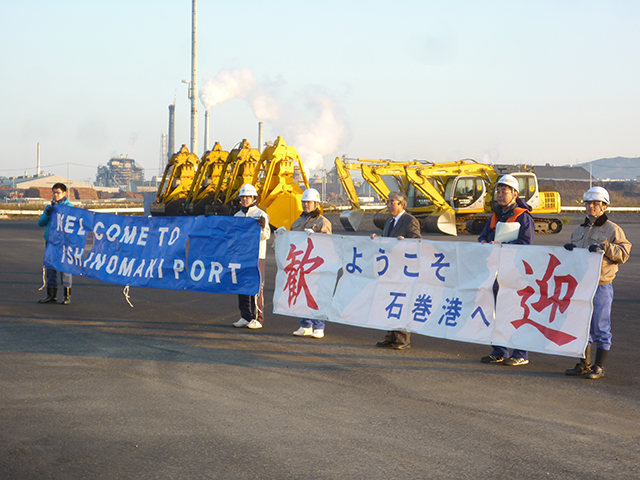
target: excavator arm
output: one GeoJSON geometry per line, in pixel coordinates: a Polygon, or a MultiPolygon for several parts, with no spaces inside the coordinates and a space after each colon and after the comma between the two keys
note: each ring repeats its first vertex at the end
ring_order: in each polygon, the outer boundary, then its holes
{"type": "Polygon", "coordinates": [[[404,168],[409,165],[427,165],[423,161],[401,162],[395,162],[390,160],[374,159],[351,159],[344,157],[337,157],[335,161],[336,171],[353,209],[341,213],[340,220],[346,231],[357,231],[363,217],[363,212],[360,206],[351,171],[359,171],[363,178],[374,190],[380,198],[386,201],[391,191],[382,176],[392,176],[397,183],[400,190],[405,193],[409,184],[404,168]]]}

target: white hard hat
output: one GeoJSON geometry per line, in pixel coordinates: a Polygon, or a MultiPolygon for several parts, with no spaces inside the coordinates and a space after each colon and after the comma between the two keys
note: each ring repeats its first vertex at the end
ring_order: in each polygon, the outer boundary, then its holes
{"type": "Polygon", "coordinates": [[[246,196],[252,196],[256,197],[258,196],[256,188],[253,185],[249,184],[243,184],[241,188],[238,195],[239,197],[246,196]]]}
{"type": "Polygon", "coordinates": [[[583,202],[600,201],[608,205],[610,203],[609,194],[605,188],[598,186],[590,188],[587,192],[584,193],[583,198],[583,202]]]}
{"type": "Polygon", "coordinates": [[[518,181],[513,175],[508,174],[503,176],[496,182],[496,186],[501,184],[506,185],[511,187],[517,191],[519,190],[519,186],[518,181]]]}
{"type": "Polygon", "coordinates": [[[319,192],[315,189],[314,188],[310,188],[304,191],[302,196],[301,201],[312,201],[319,202],[321,201],[319,192]]]}

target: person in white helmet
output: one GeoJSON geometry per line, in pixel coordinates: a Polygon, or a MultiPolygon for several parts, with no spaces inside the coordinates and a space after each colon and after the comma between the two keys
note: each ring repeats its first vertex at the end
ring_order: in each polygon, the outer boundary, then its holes
{"type": "MultiPolygon", "coordinates": [[[[535,233],[535,223],[530,213],[531,207],[518,197],[519,193],[519,186],[518,181],[513,175],[504,175],[496,182],[495,191],[495,197],[496,203],[492,217],[488,220],[478,240],[482,244],[495,244],[496,229],[500,223],[519,223],[519,229],[514,239],[503,243],[526,245],[532,245],[535,233]]],[[[509,349],[505,347],[494,345],[491,354],[480,359],[482,363],[498,364],[510,366],[521,366],[529,363],[528,352],[524,350],[514,349],[509,357],[509,349]]],[[[497,295],[497,281],[494,285],[494,295],[497,295]]]]}
{"type": "Polygon", "coordinates": [[[590,328],[590,337],[585,353],[585,357],[576,366],[565,371],[566,375],[575,376],[583,376],[589,379],[597,379],[604,376],[604,365],[611,346],[611,309],[613,298],[613,291],[612,284],[618,269],[618,265],[626,262],[630,255],[631,244],[626,238],[623,230],[616,224],[609,220],[605,212],[610,202],[607,190],[598,186],[589,189],[583,196],[587,216],[584,222],[573,231],[571,238],[571,242],[564,245],[565,249],[572,251],[575,248],[587,248],[591,252],[599,252],[603,254],[599,283],[593,299],[593,310],[590,328]],[[595,361],[591,365],[591,346],[594,342],[596,346],[595,361]]]}
{"type": "Polygon", "coordinates": [[[240,202],[241,209],[234,215],[237,217],[248,217],[257,219],[259,224],[262,228],[261,233],[259,251],[260,289],[258,295],[254,296],[244,295],[238,295],[239,307],[241,314],[241,318],[232,325],[239,328],[246,327],[253,329],[257,329],[262,328],[264,319],[263,312],[264,301],[263,301],[264,267],[266,256],[266,243],[269,238],[271,233],[268,215],[256,205],[258,195],[254,186],[250,184],[244,184],[241,188],[238,195],[240,202]]]}
{"type": "MultiPolygon", "coordinates": [[[[319,206],[321,201],[319,192],[313,188],[309,188],[303,192],[301,199],[303,213],[295,220],[291,226],[291,231],[305,231],[310,234],[315,233],[321,233],[332,234],[332,223],[322,215],[319,206]]],[[[324,334],[325,324],[324,320],[316,319],[301,319],[299,329],[292,333],[296,336],[310,336],[314,338],[323,338],[324,334]]]]}

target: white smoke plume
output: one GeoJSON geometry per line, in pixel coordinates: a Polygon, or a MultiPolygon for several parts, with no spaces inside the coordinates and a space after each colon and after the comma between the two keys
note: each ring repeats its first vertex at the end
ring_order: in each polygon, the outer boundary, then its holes
{"type": "Polygon", "coordinates": [[[251,97],[249,101],[252,108],[257,119],[263,121],[269,120],[274,121],[278,119],[279,108],[278,103],[274,98],[266,94],[260,94],[251,97]]]}
{"type": "Polygon", "coordinates": [[[219,72],[214,78],[204,76],[203,85],[200,89],[199,95],[200,99],[206,110],[223,103],[234,98],[244,98],[255,89],[257,82],[255,75],[248,69],[241,69],[232,71],[224,70],[219,72]]]}
{"type": "Polygon", "coordinates": [[[282,77],[277,77],[275,81],[264,80],[259,82],[254,91],[247,97],[257,119],[261,121],[275,121],[279,118],[280,110],[279,101],[277,100],[279,91],[283,89],[285,83],[282,77]]]}
{"type": "Polygon", "coordinates": [[[314,93],[306,104],[307,112],[312,114],[310,119],[302,122],[288,123],[284,128],[284,135],[289,145],[295,146],[307,169],[313,170],[322,168],[325,156],[333,155],[346,146],[351,138],[346,113],[331,97],[324,93],[314,93]]]}
{"type": "Polygon", "coordinates": [[[335,155],[341,148],[345,148],[350,140],[350,130],[346,113],[328,93],[316,91],[308,91],[302,99],[298,98],[284,102],[279,100],[279,94],[284,86],[284,81],[280,76],[274,81],[266,80],[258,82],[256,77],[248,68],[234,71],[223,70],[213,78],[205,77],[200,92],[200,100],[207,110],[214,106],[234,98],[243,98],[249,103],[257,119],[267,122],[268,129],[274,132],[276,136],[282,135],[287,144],[296,148],[307,170],[323,168],[325,156],[335,155]],[[302,103],[304,108],[299,108],[302,103]]]}

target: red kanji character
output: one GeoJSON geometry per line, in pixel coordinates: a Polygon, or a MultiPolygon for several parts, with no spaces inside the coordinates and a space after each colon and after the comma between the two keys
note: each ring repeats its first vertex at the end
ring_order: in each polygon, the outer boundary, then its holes
{"type": "Polygon", "coordinates": [[[311,238],[307,238],[307,251],[297,250],[295,245],[291,244],[285,263],[290,261],[290,264],[284,266],[283,270],[287,276],[287,279],[283,291],[289,289],[288,302],[289,306],[296,303],[300,292],[304,290],[307,305],[311,308],[317,310],[318,306],[310,291],[306,282],[305,275],[316,269],[325,262],[321,257],[309,258],[313,248],[313,243],[311,238]],[[303,254],[302,259],[297,259],[301,254],[303,254]]]}
{"type": "MultiPolygon", "coordinates": [[[[536,311],[540,312],[550,305],[552,305],[549,322],[552,323],[555,319],[558,308],[562,314],[568,308],[573,294],[577,286],[577,282],[572,275],[554,276],[555,286],[553,297],[548,297],[548,283],[554,271],[561,263],[558,258],[550,253],[550,260],[542,280],[536,280],[537,285],[540,287],[540,296],[539,300],[531,305],[536,311]],[[564,284],[567,284],[567,291],[563,299],[559,298],[564,284]]],[[[536,293],[532,286],[528,286],[516,292],[522,298],[520,304],[524,311],[524,315],[522,319],[511,322],[513,326],[517,329],[526,324],[530,325],[538,329],[542,333],[544,337],[558,345],[564,345],[578,338],[561,331],[552,329],[536,322],[529,318],[530,309],[526,302],[536,293]]],[[[523,261],[525,272],[528,276],[533,274],[533,270],[527,262],[523,261]]]]}
{"type": "Polygon", "coordinates": [[[558,307],[563,314],[568,307],[578,284],[574,277],[570,275],[554,276],[555,285],[554,296],[548,297],[548,283],[554,271],[561,263],[558,258],[550,253],[550,260],[545,274],[542,280],[535,280],[540,288],[540,299],[531,305],[536,311],[540,312],[550,305],[552,305],[550,319],[550,323],[554,322],[558,307]],[[559,298],[564,284],[567,284],[567,291],[563,299],[559,298]]]}

